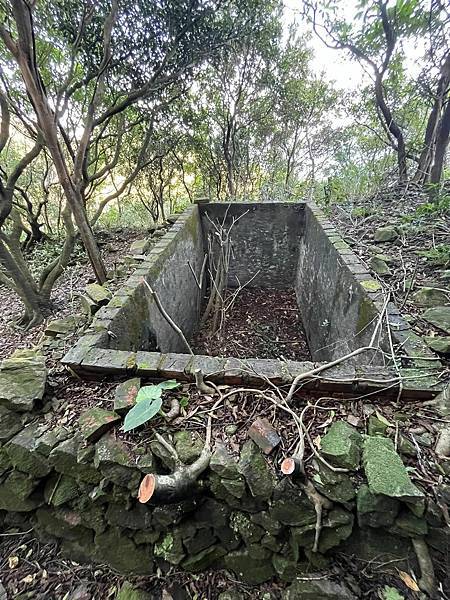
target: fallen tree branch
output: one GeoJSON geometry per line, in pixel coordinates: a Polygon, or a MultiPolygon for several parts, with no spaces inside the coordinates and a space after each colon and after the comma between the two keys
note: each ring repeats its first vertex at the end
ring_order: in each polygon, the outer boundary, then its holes
{"type": "Polygon", "coordinates": [[[436,591],[434,570],[432,561],[427,544],[423,538],[412,538],[412,543],[415,551],[421,574],[418,584],[421,590],[425,592],[433,598],[436,591]]]}
{"type": "Polygon", "coordinates": [[[143,283],[145,284],[148,289],[158,308],[161,314],[167,322],[181,338],[189,353],[192,355],[194,354],[189,344],[182,331],[169,315],[162,305],[158,295],[152,288],[144,278],[142,278],[143,283]]]}
{"type": "Polygon", "coordinates": [[[139,488],[138,497],[139,502],[146,503],[151,500],[160,501],[167,503],[174,502],[192,494],[197,484],[197,480],[201,473],[205,471],[209,464],[211,456],[211,419],[209,416],[206,431],[206,438],[204,447],[198,459],[193,463],[189,465],[185,465],[181,463],[175,449],[159,434],[155,434],[159,442],[163,444],[168,451],[176,458],[176,464],[174,472],[168,475],[156,474],[147,474],[142,480],[139,488]]]}

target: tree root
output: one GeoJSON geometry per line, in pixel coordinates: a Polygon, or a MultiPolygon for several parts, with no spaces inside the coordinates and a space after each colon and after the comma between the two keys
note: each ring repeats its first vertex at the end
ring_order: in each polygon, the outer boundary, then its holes
{"type": "Polygon", "coordinates": [[[216,391],[217,390],[205,383],[203,374],[201,370],[202,369],[196,369],[194,372],[196,386],[199,391],[203,394],[211,395],[215,393],[216,391]]]}
{"type": "Polygon", "coordinates": [[[306,482],[301,484],[301,486],[310,501],[313,505],[316,513],[315,536],[312,552],[314,553],[318,552],[322,522],[323,510],[330,510],[333,505],[331,501],[319,493],[307,478],[306,482]]]}
{"type": "Polygon", "coordinates": [[[412,538],[412,543],[415,551],[421,574],[418,584],[421,590],[425,592],[433,598],[436,591],[434,570],[432,561],[427,544],[423,538],[412,538]]]}
{"type": "Polygon", "coordinates": [[[171,421],[178,417],[180,414],[180,404],[177,398],[171,398],[170,401],[170,409],[165,413],[163,413],[165,418],[169,421],[171,421]]]}
{"type": "Polygon", "coordinates": [[[180,461],[175,449],[165,440],[161,436],[157,435],[158,441],[164,445],[174,457],[175,461],[175,468],[174,472],[168,475],[154,474],[147,474],[141,482],[139,489],[138,498],[141,503],[145,503],[151,500],[167,503],[178,501],[192,495],[197,485],[197,479],[206,469],[209,465],[211,454],[211,418],[208,419],[206,438],[205,445],[198,459],[193,463],[189,465],[185,465],[180,461]]]}

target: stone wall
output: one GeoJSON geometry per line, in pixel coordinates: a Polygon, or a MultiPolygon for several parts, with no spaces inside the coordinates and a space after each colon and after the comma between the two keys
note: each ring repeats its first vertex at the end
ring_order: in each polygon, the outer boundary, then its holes
{"type": "MultiPolygon", "coordinates": [[[[102,409],[90,409],[89,419],[82,415],[75,426],[59,426],[42,413],[42,397],[37,399],[31,412],[11,403],[0,407],[0,527],[33,526],[35,533],[44,539],[55,538],[61,542],[62,549],[72,560],[105,563],[123,573],[151,574],[158,567],[164,571],[172,566],[191,572],[223,566],[251,585],[276,577],[284,581],[293,581],[299,574],[326,567],[335,552],[357,555],[359,559],[370,560],[383,554],[383,561],[395,560],[394,567],[405,568],[414,563],[414,553],[410,541],[412,537],[424,539],[433,548],[445,554],[447,535],[442,514],[437,504],[412,483],[392,441],[378,432],[382,422],[369,424],[369,436],[363,436],[345,421],[336,421],[321,441],[321,454],[335,467],[348,470],[337,474],[320,463],[315,464],[312,480],[316,488],[329,501],[324,514],[317,552],[313,551],[315,535],[316,512],[301,479],[280,478],[275,461],[267,458],[254,441],[247,439],[238,452],[231,453],[222,442],[216,442],[208,468],[200,475],[198,484],[173,503],[141,504],[136,499],[140,481],[146,473],[166,473],[174,468],[173,457],[155,440],[132,445],[123,443],[119,434],[95,426],[99,421],[112,427],[121,418],[102,409]]],[[[202,436],[192,431],[176,431],[172,442],[181,461],[188,465],[196,460],[205,444],[202,436]]],[[[450,505],[450,489],[443,485],[439,492],[440,502],[450,505]]]]}
{"type": "MultiPolygon", "coordinates": [[[[426,345],[412,330],[395,305],[391,301],[385,306],[386,295],[380,283],[372,277],[366,268],[319,208],[313,204],[307,204],[304,213],[304,232],[300,239],[298,261],[295,280],[295,287],[304,326],[313,360],[331,361],[369,344],[380,313],[386,310],[392,335],[395,342],[401,343],[405,353],[419,358],[410,362],[410,366],[440,368],[440,363],[426,345]]],[[[381,353],[366,352],[353,359],[359,364],[384,364],[388,363],[381,353]]],[[[381,347],[389,357],[390,348],[385,321],[381,330],[381,347]]]]}
{"type": "Polygon", "coordinates": [[[162,316],[142,279],[145,278],[159,297],[164,308],[183,331],[188,339],[193,334],[197,325],[200,299],[200,292],[188,263],[199,278],[203,261],[203,250],[202,237],[197,206],[188,209],[180,216],[167,234],[153,246],[151,252],[143,258],[139,266],[121,289],[115,294],[110,302],[97,313],[93,328],[98,331],[106,328],[109,333],[107,348],[118,350],[153,350],[181,352],[187,351],[178,335],[162,316]]]}
{"type": "Polygon", "coordinates": [[[214,229],[210,221],[223,223],[227,229],[236,221],[232,228],[231,234],[234,252],[231,262],[228,282],[230,287],[238,286],[236,276],[242,285],[254,277],[249,286],[254,287],[268,287],[283,288],[290,287],[293,283],[298,257],[299,242],[304,230],[304,203],[273,203],[269,204],[231,203],[230,205],[221,203],[213,203],[199,206],[204,236],[205,251],[207,251],[207,239],[214,229]]]}

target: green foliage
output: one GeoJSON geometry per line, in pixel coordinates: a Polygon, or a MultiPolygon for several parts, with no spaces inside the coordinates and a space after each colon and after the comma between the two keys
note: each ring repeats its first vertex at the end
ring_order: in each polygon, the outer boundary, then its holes
{"type": "Polygon", "coordinates": [[[428,250],[416,251],[417,255],[427,258],[430,264],[437,266],[442,266],[447,267],[450,263],[450,244],[437,244],[436,246],[428,250]]]}
{"type": "Polygon", "coordinates": [[[380,598],[383,600],[404,600],[404,596],[402,594],[401,595],[397,589],[390,586],[386,586],[380,593],[380,598]]]}
{"type": "Polygon", "coordinates": [[[146,423],[150,420],[160,411],[162,404],[162,394],[164,390],[173,389],[179,386],[179,383],[174,380],[168,380],[155,385],[145,386],[139,389],[136,399],[136,404],[127,414],[124,421],[123,431],[127,432],[140,426],[146,423]]]}

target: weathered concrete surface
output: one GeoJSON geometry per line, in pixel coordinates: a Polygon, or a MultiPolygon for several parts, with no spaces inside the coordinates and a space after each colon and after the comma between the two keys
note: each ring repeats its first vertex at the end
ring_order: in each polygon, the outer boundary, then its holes
{"type": "MultiPolygon", "coordinates": [[[[304,233],[300,239],[299,257],[295,285],[300,311],[313,360],[330,361],[343,356],[361,347],[369,345],[385,300],[381,284],[374,279],[320,210],[313,203],[305,207],[305,218],[304,233]]],[[[388,315],[391,332],[395,341],[401,344],[405,353],[417,358],[411,364],[418,367],[440,367],[440,362],[430,365],[429,360],[433,355],[422,340],[412,332],[407,322],[393,303],[388,303],[386,310],[388,315]],[[426,361],[420,361],[420,357],[425,357],[426,361]]],[[[367,351],[354,358],[352,362],[362,365],[375,364],[387,364],[382,352],[367,351]]],[[[389,340],[384,326],[380,344],[384,352],[390,353],[389,340]]]]}
{"type": "Polygon", "coordinates": [[[102,326],[112,333],[109,339],[110,349],[129,350],[159,350],[163,352],[185,352],[186,348],[178,335],[168,324],[161,314],[142,279],[144,278],[158,295],[164,308],[183,331],[187,338],[192,337],[198,322],[199,299],[200,291],[189,267],[188,261],[195,273],[199,276],[203,260],[203,248],[200,224],[196,207],[191,207],[182,215],[171,229],[152,249],[141,265],[125,283],[123,287],[112,299],[107,306],[100,310],[93,324],[93,328],[102,326]]]}
{"type": "MultiPolygon", "coordinates": [[[[366,281],[371,281],[370,274],[362,269],[355,256],[355,261],[349,247],[344,248],[344,243],[328,222],[320,222],[324,218],[319,212],[315,214],[309,207],[305,212],[305,233],[301,240],[296,281],[296,292],[311,353],[314,360],[331,360],[369,343],[374,325],[368,325],[378,313],[375,306],[356,279],[352,267],[366,281]],[[339,250],[345,250],[348,254],[349,263],[344,262],[339,250]]],[[[368,358],[373,359],[373,354],[359,357],[361,361],[368,362],[368,358]]]]}
{"type": "Polygon", "coordinates": [[[238,283],[236,277],[243,284],[259,273],[250,283],[250,287],[266,287],[285,288],[292,285],[297,264],[299,243],[304,227],[304,203],[275,203],[265,204],[233,203],[229,205],[224,203],[201,204],[200,211],[206,253],[208,235],[214,230],[210,221],[224,223],[226,228],[230,227],[235,219],[240,218],[233,226],[231,235],[234,251],[234,257],[231,263],[228,283],[230,287],[236,287],[238,283]]]}

